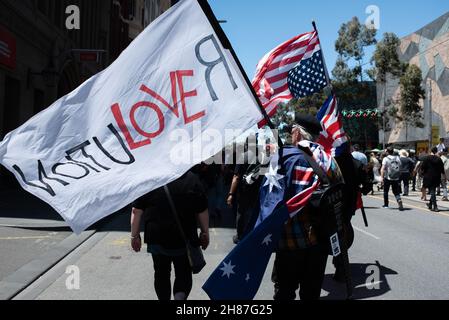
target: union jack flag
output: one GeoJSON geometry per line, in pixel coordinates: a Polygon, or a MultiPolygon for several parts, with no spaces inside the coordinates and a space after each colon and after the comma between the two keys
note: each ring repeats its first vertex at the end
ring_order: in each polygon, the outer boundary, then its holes
{"type": "Polygon", "coordinates": [[[285,42],[272,50],[261,59],[257,66],[256,74],[252,82],[252,84],[263,106],[270,117],[274,115],[277,107],[279,103],[290,101],[293,98],[299,98],[307,96],[319,91],[327,85],[326,72],[322,56],[320,44],[317,32],[313,31],[299,35],[285,42]]]}
{"type": "Polygon", "coordinates": [[[343,149],[344,145],[348,140],[342,124],[342,120],[341,115],[338,108],[338,104],[335,95],[331,95],[326,101],[317,114],[317,118],[320,122],[322,126],[323,130],[320,135],[318,142],[323,146],[326,152],[330,153],[334,156],[340,155],[343,149]]]}

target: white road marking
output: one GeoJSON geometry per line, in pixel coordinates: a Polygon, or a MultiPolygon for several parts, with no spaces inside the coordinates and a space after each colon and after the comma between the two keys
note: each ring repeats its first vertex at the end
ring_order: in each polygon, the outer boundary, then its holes
{"type": "Polygon", "coordinates": [[[355,287],[355,288],[368,287],[368,286],[373,287],[378,284],[382,283],[382,281],[377,281],[375,282],[371,282],[362,284],[355,287]]]}
{"type": "Polygon", "coordinates": [[[380,238],[374,235],[359,228],[353,225],[353,228],[358,231],[376,239],[376,240],[380,240],[380,238]]]}
{"type": "Polygon", "coordinates": [[[49,236],[30,236],[26,237],[1,237],[0,240],[20,240],[37,239],[41,239],[52,238],[49,236]]]}

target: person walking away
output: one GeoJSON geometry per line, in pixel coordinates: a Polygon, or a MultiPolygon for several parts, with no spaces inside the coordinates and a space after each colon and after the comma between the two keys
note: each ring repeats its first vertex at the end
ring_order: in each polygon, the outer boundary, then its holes
{"type": "MultiPolygon", "coordinates": [[[[295,300],[296,292],[299,286],[299,295],[301,300],[319,300],[325,272],[328,253],[328,243],[324,243],[319,240],[315,229],[312,225],[313,214],[306,205],[299,213],[288,219],[284,227],[276,252],[272,278],[275,290],[274,300],[295,300]]],[[[291,180],[286,182],[285,193],[290,198],[313,185],[302,183],[302,178],[309,172],[314,172],[306,159],[303,151],[298,148],[298,142],[303,146],[320,148],[320,159],[328,159],[321,146],[313,143],[318,137],[321,130],[321,125],[316,118],[310,115],[295,114],[295,123],[291,131],[293,145],[284,147],[282,162],[286,172],[296,171],[291,174],[291,180]]],[[[330,168],[327,173],[331,181],[342,181],[341,173],[335,160],[331,159],[330,168]]]]}
{"type": "Polygon", "coordinates": [[[436,146],[437,148],[437,152],[440,153],[444,151],[445,148],[446,150],[446,147],[444,141],[446,139],[442,138],[441,138],[439,139],[440,143],[436,146]]]}
{"type": "Polygon", "coordinates": [[[409,192],[409,185],[411,173],[413,172],[414,166],[413,161],[410,159],[406,150],[403,149],[399,151],[400,157],[400,183],[402,183],[403,187],[403,196],[408,196],[409,192]]]}
{"type": "Polygon", "coordinates": [[[352,157],[360,161],[364,166],[367,166],[368,164],[368,160],[365,154],[361,152],[360,151],[360,147],[358,144],[354,144],[352,148],[353,148],[352,157]]]}
{"type": "Polygon", "coordinates": [[[372,164],[373,183],[377,185],[378,192],[380,190],[381,178],[380,172],[381,166],[381,165],[374,153],[371,153],[370,157],[370,161],[372,164]]]}
{"type": "Polygon", "coordinates": [[[447,180],[449,180],[449,165],[448,148],[445,148],[441,154],[441,156],[440,157],[443,162],[444,169],[445,173],[445,179],[442,180],[442,182],[443,196],[442,201],[449,201],[448,199],[447,180]]]}
{"type": "Polygon", "coordinates": [[[387,147],[387,156],[382,160],[381,177],[383,182],[384,190],[384,204],[383,208],[389,208],[389,202],[388,195],[390,187],[391,186],[394,195],[398,204],[400,212],[404,210],[402,200],[400,194],[400,187],[399,183],[400,175],[400,164],[401,162],[399,156],[393,155],[395,150],[391,147],[387,147]]]}
{"type": "Polygon", "coordinates": [[[431,154],[424,158],[422,165],[423,177],[423,187],[428,188],[430,195],[430,201],[427,205],[430,210],[435,212],[439,211],[437,204],[436,195],[436,188],[440,185],[443,178],[443,176],[445,180],[445,175],[443,162],[441,158],[437,156],[438,151],[437,147],[432,147],[431,154]]]}
{"type": "Polygon", "coordinates": [[[411,160],[413,164],[413,168],[411,172],[412,187],[412,191],[416,191],[416,182],[417,176],[416,178],[415,170],[414,170],[418,161],[415,152],[415,150],[410,150],[409,153],[409,157],[411,160]]]}
{"type": "Polygon", "coordinates": [[[232,208],[236,208],[236,235],[233,236],[233,241],[236,245],[244,237],[247,224],[252,215],[252,211],[258,206],[259,200],[259,191],[262,178],[258,179],[259,164],[257,162],[257,142],[250,143],[252,140],[249,136],[245,144],[244,164],[237,164],[235,167],[233,178],[227,198],[227,205],[232,208]]]}
{"type": "MultiPolygon", "coordinates": [[[[170,206],[170,203],[163,187],[146,194],[132,203],[131,222],[131,247],[136,252],[141,251],[140,223],[144,215],[144,240],[147,245],[147,251],[152,255],[154,270],[154,287],[159,300],[170,300],[172,291],[171,284],[171,265],[174,264],[175,278],[173,286],[173,295],[175,300],[187,300],[192,287],[192,271],[187,254],[186,244],[170,206]]],[[[167,185],[174,203],[185,236],[193,246],[201,246],[204,251],[209,246],[209,231],[208,202],[204,188],[197,175],[189,171],[177,180],[167,185]],[[197,223],[197,221],[202,232],[198,238],[197,223]]]]}

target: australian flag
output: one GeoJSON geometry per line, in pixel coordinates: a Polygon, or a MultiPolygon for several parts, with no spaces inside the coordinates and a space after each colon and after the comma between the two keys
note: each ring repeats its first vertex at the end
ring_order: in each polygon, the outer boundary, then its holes
{"type": "Polygon", "coordinates": [[[275,249],[279,241],[283,225],[289,216],[286,204],[282,204],[284,193],[286,177],[278,173],[277,161],[277,157],[274,157],[271,162],[269,171],[265,176],[261,189],[261,210],[260,214],[267,218],[258,222],[258,226],[244,238],[237,245],[226,257],[210,276],[202,288],[212,300],[249,300],[253,299],[258,290],[272,253],[275,249]]]}
{"type": "MultiPolygon", "coordinates": [[[[318,180],[312,169],[304,168],[308,164],[301,156],[299,149],[294,147],[286,147],[283,151],[282,161],[284,169],[279,171],[277,156],[273,157],[268,171],[265,175],[260,192],[260,207],[259,218],[253,231],[248,234],[225,258],[210,276],[202,287],[212,300],[249,300],[253,299],[259,288],[272,253],[276,250],[282,233],[283,227],[289,217],[299,212],[305,205],[318,185],[318,180]]],[[[316,143],[304,146],[309,147],[321,166],[327,171],[330,165],[330,159],[316,143]]]]}
{"type": "Polygon", "coordinates": [[[289,71],[287,79],[288,87],[290,91],[295,98],[300,98],[311,95],[318,92],[328,85],[324,63],[320,46],[317,46],[313,52],[308,57],[304,56],[299,65],[289,71]]]}

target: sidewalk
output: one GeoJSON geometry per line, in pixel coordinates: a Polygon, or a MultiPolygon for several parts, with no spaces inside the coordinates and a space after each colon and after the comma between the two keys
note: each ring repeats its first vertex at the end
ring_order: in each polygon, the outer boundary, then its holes
{"type": "MultiPolygon", "coordinates": [[[[14,299],[61,300],[157,300],[153,284],[154,279],[153,274],[152,258],[146,251],[145,244],[140,253],[133,252],[130,247],[129,231],[115,231],[99,231],[46,274],[18,295],[14,299]],[[79,289],[69,290],[66,285],[70,275],[65,273],[67,267],[72,265],[79,267],[80,285],[79,289]]],[[[232,237],[235,233],[235,229],[218,228],[210,228],[211,244],[205,252],[206,266],[199,274],[193,276],[193,288],[189,300],[210,300],[201,287],[208,277],[219,264],[225,256],[233,248],[232,237]]],[[[272,268],[273,258],[268,267],[263,282],[256,299],[272,299],[273,290],[270,275],[272,268]]],[[[128,221],[129,214],[123,214],[117,218],[123,222],[128,221]]],[[[115,221],[116,225],[122,224],[115,221]]]]}
{"type": "MultiPolygon", "coordinates": [[[[402,196],[401,194],[401,198],[406,201],[409,200],[414,202],[423,204],[426,209],[427,209],[426,204],[429,202],[430,196],[428,193],[426,197],[427,201],[425,201],[421,200],[421,192],[419,191],[411,191],[411,188],[408,196],[402,196]]],[[[441,200],[443,192],[442,194],[441,192],[441,196],[437,196],[437,204],[440,210],[449,210],[449,201],[443,201],[441,200]]],[[[374,193],[374,196],[381,197],[383,198],[383,190],[377,191],[377,189],[374,193]]],[[[390,190],[389,194],[390,202],[394,199],[394,197],[392,191],[390,190]]],[[[406,206],[406,203],[404,203],[404,206],[406,206]]]]}
{"type": "MultiPolygon", "coordinates": [[[[110,223],[97,232],[40,278],[13,299],[18,300],[158,300],[153,285],[154,280],[152,258],[146,251],[145,244],[140,253],[133,252],[130,247],[129,228],[129,212],[116,215],[110,223]],[[68,289],[66,284],[71,282],[73,271],[66,274],[66,269],[71,266],[76,266],[79,270],[80,282],[79,289],[68,289]]],[[[209,247],[204,253],[207,264],[200,274],[193,275],[193,285],[189,300],[210,300],[201,287],[209,276],[233,248],[232,236],[236,233],[234,228],[210,228],[210,235],[211,239],[209,247]]],[[[332,290],[332,299],[345,299],[345,289],[344,284],[336,283],[329,279],[335,270],[329,256],[326,272],[325,284],[321,294],[324,298],[330,294],[327,290],[332,290]]],[[[273,254],[267,268],[255,300],[273,300],[273,284],[271,280],[274,258],[273,254]]]]}

